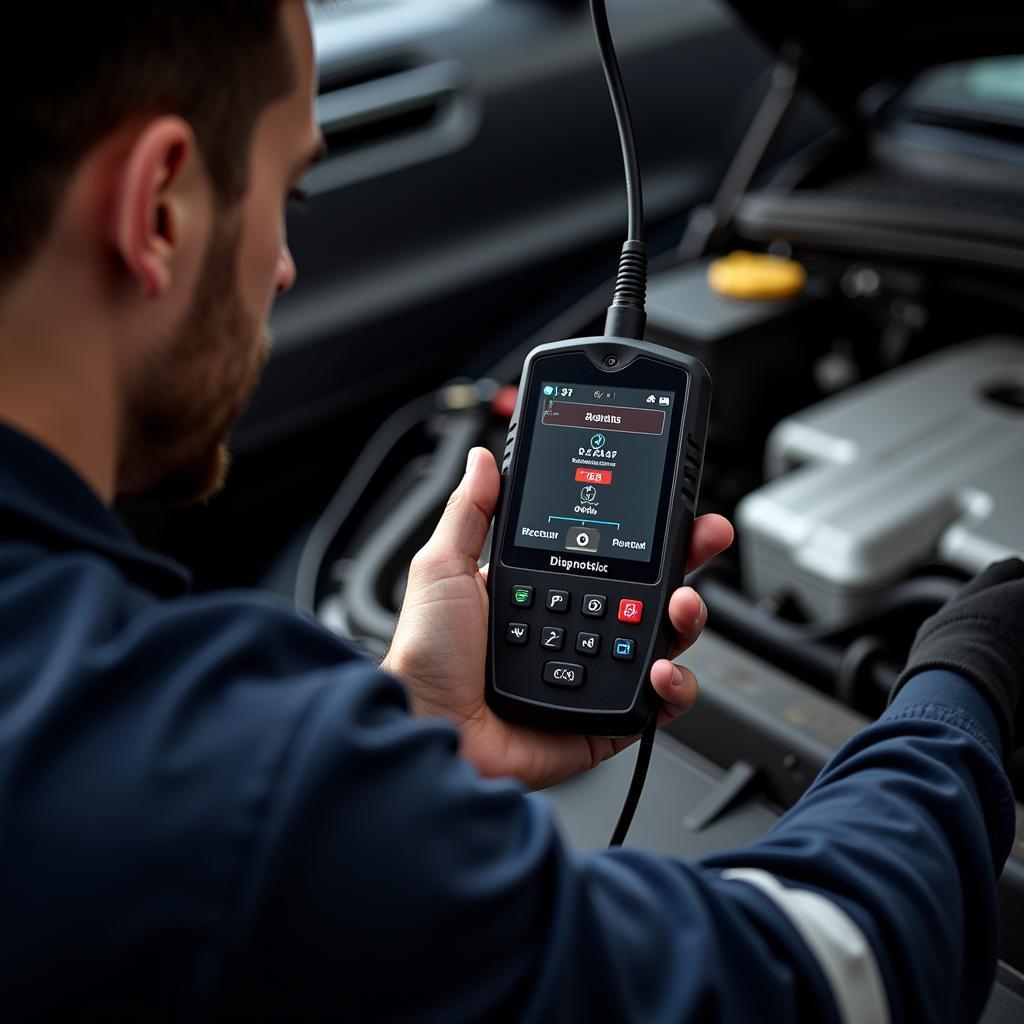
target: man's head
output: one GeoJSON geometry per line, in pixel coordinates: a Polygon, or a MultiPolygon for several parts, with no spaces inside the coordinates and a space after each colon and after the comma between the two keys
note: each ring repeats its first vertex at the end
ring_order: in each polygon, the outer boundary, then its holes
{"type": "MultiPolygon", "coordinates": [[[[40,5],[19,33],[9,32],[3,50],[28,37],[43,59],[28,80],[0,72],[6,100],[0,110],[0,137],[11,143],[0,168],[0,344],[9,365],[23,368],[64,359],[117,381],[106,397],[116,405],[114,489],[122,493],[155,493],[181,500],[201,498],[219,487],[227,461],[223,440],[254,386],[266,352],[266,321],[274,296],[290,287],[295,273],[284,239],[284,204],[321,145],[312,108],[315,91],[312,46],[304,5],[297,0],[112,0],[102,4],[40,5]],[[55,337],[78,331],[96,351],[84,353],[55,337]],[[66,317],[53,308],[55,283],[61,282],[66,317]]],[[[4,54],[8,69],[17,54],[4,54]]]]}

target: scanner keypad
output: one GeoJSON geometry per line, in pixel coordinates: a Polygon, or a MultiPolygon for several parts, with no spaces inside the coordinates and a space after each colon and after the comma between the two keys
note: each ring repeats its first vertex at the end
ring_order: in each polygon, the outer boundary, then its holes
{"type": "MultiPolygon", "coordinates": [[[[573,651],[581,659],[592,663],[607,660],[619,663],[635,661],[640,642],[639,638],[620,635],[624,623],[638,628],[644,613],[644,602],[628,596],[615,598],[610,604],[614,612],[607,635],[601,631],[600,620],[608,618],[609,596],[605,594],[571,592],[567,589],[541,589],[543,605],[538,602],[530,618],[533,622],[509,621],[506,626],[506,644],[520,648],[531,642],[543,650],[552,652],[573,651]],[[579,622],[581,627],[573,628],[573,621],[579,622]],[[590,621],[580,622],[580,617],[590,621]]],[[[542,680],[548,686],[578,688],[585,684],[587,672],[584,664],[551,660],[543,663],[542,680]]],[[[510,604],[521,612],[534,607],[534,587],[518,584],[513,590],[510,604]]]]}
{"type": "Polygon", "coordinates": [[[560,627],[545,626],[541,628],[540,637],[540,646],[546,650],[560,651],[564,648],[565,629],[560,627]]]}

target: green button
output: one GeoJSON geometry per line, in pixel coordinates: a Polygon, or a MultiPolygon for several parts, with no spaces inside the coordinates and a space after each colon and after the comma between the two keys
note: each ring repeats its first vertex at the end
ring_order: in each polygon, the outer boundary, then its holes
{"type": "Polygon", "coordinates": [[[515,586],[512,590],[512,605],[519,607],[528,608],[532,606],[534,595],[534,588],[530,586],[515,586]]]}

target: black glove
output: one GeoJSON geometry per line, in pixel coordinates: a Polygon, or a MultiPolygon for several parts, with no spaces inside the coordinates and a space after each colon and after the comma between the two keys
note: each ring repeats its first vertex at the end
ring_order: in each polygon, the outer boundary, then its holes
{"type": "Polygon", "coordinates": [[[890,702],[911,676],[927,669],[948,669],[969,680],[987,697],[998,717],[1003,735],[1005,757],[1008,761],[1014,749],[1015,735],[1024,740],[1024,699],[1020,696],[1024,683],[1024,562],[1016,558],[991,565],[967,584],[936,613],[923,623],[914,640],[905,669],[890,694],[890,702]]]}

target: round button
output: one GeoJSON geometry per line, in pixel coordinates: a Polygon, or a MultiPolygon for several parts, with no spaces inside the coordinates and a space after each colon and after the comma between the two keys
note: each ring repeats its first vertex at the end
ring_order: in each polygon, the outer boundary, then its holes
{"type": "Polygon", "coordinates": [[[566,542],[566,549],[591,553],[597,553],[600,542],[600,532],[592,528],[574,527],[568,531],[566,542]]]}

